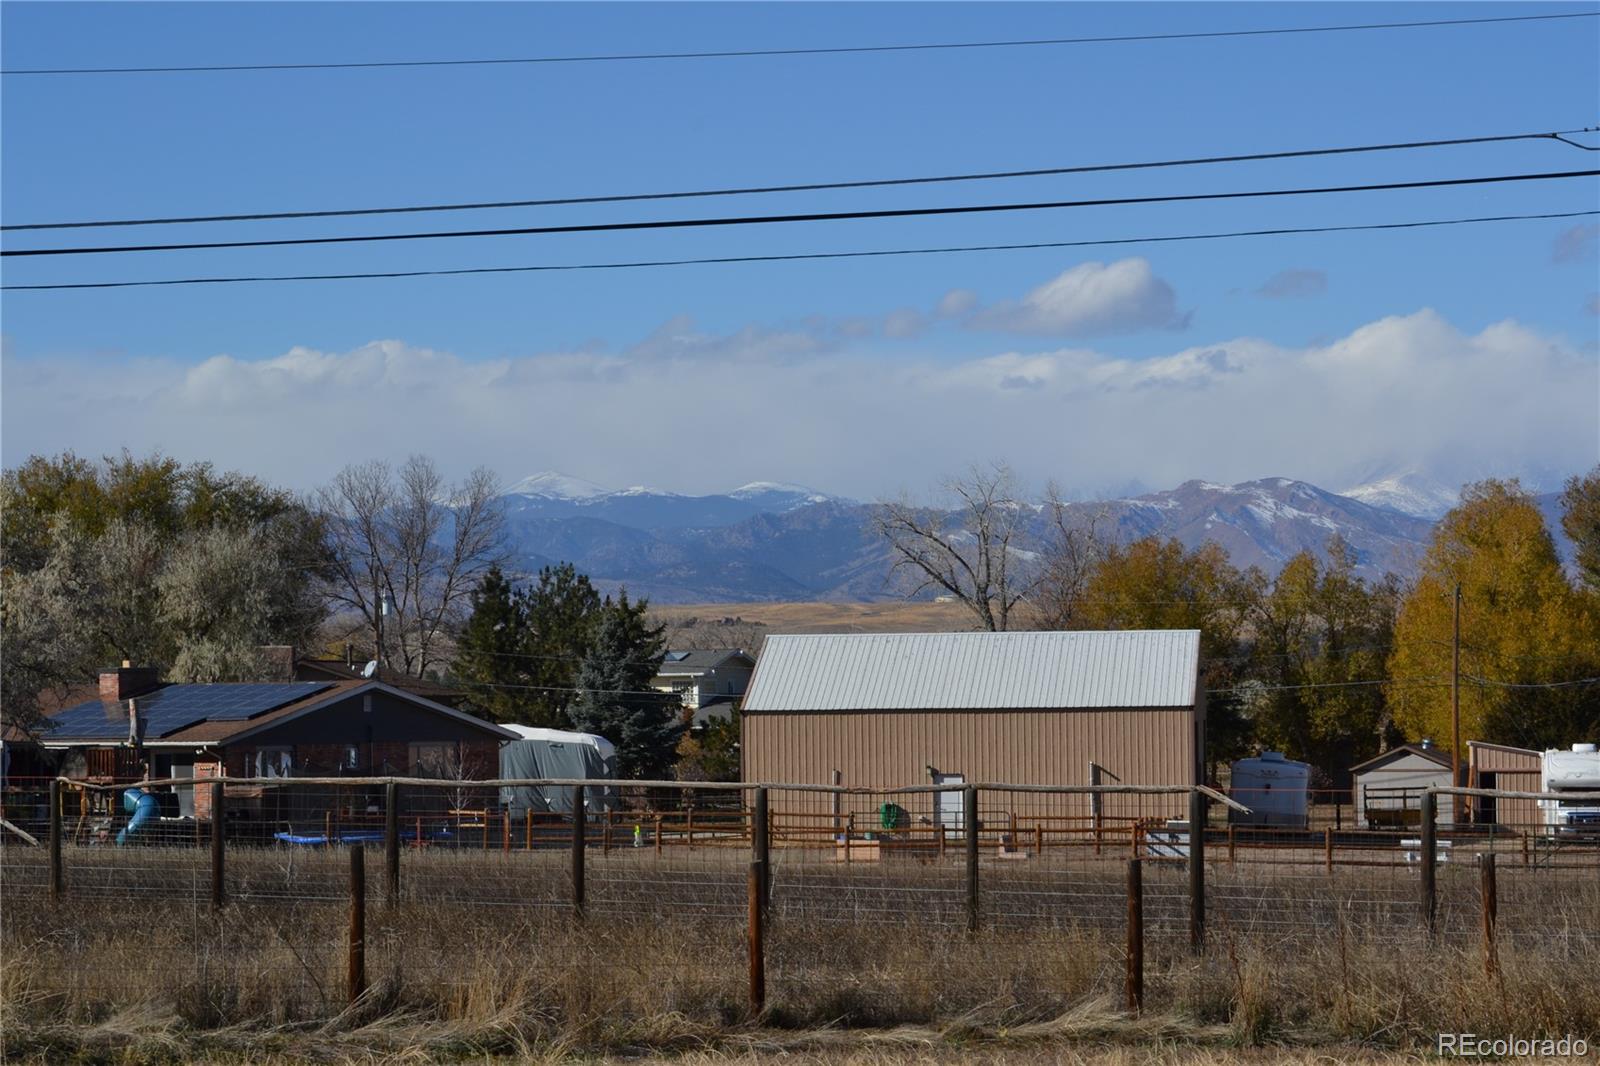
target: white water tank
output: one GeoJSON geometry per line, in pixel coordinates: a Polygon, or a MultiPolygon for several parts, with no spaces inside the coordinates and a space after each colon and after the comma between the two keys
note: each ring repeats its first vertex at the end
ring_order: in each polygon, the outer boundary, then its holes
{"type": "Polygon", "coordinates": [[[1235,824],[1305,828],[1308,823],[1307,807],[1310,765],[1287,759],[1282,753],[1269,751],[1257,757],[1238,760],[1231,765],[1230,796],[1251,810],[1248,814],[1230,809],[1230,823],[1235,824]]]}

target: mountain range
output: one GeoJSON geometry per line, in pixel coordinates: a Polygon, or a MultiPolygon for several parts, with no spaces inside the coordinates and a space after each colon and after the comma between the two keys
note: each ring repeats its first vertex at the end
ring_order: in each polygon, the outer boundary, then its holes
{"type": "MultiPolygon", "coordinates": [[[[871,530],[872,505],[792,484],[757,482],[720,494],[688,495],[639,487],[612,489],[578,478],[547,471],[509,485],[503,495],[515,572],[529,575],[545,565],[569,560],[606,590],[620,587],[660,603],[826,600],[867,601],[900,597],[887,547],[871,530]]],[[[1335,533],[1355,550],[1360,574],[1370,578],[1412,572],[1421,558],[1435,520],[1455,503],[1455,493],[1416,475],[1391,476],[1336,493],[1296,479],[1270,478],[1229,485],[1194,480],[1171,489],[1110,500],[1069,503],[1074,521],[1094,520],[1101,533],[1126,540],[1149,535],[1172,537],[1192,548],[1208,540],[1221,544],[1237,567],[1257,566],[1271,574],[1302,549],[1322,554],[1335,533]]],[[[1548,519],[1555,516],[1554,496],[1539,498],[1548,519]]]]}

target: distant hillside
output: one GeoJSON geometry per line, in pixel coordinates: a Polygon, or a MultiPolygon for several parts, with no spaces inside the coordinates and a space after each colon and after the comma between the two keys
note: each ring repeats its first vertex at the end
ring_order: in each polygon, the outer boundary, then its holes
{"type": "MultiPolygon", "coordinates": [[[[519,481],[505,495],[516,569],[527,574],[556,561],[571,561],[607,589],[622,585],[660,604],[833,601],[866,602],[898,598],[902,591],[890,582],[891,554],[870,529],[872,506],[793,485],[755,483],[725,494],[690,496],[639,488],[612,490],[576,478],[546,473],[519,481]]],[[[1110,501],[1070,504],[1080,521],[1098,516],[1101,531],[1124,540],[1150,535],[1170,536],[1191,547],[1211,539],[1225,548],[1236,565],[1273,572],[1301,549],[1321,553],[1336,533],[1355,549],[1362,574],[1375,578],[1388,571],[1408,574],[1419,560],[1432,524],[1430,519],[1334,493],[1291,478],[1271,478],[1229,486],[1193,480],[1170,490],[1110,501]]]]}

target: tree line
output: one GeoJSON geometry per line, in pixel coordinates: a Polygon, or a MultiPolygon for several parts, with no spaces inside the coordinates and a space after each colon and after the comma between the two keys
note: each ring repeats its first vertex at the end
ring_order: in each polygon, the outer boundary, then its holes
{"type": "Polygon", "coordinates": [[[1335,535],[1321,555],[1301,551],[1275,575],[1233,566],[1222,548],[1211,541],[1194,548],[1154,535],[1123,543],[1050,490],[1041,503],[1023,499],[1007,466],[979,467],[950,483],[955,510],[880,503],[873,520],[912,596],[936,592],[962,603],[979,629],[1193,628],[1201,631],[1202,681],[1208,693],[1208,753],[1215,763],[1264,746],[1308,762],[1329,778],[1405,739],[1450,742],[1453,620],[1457,587],[1461,592],[1460,687],[1461,738],[1539,749],[1597,737],[1600,728],[1600,467],[1568,480],[1560,500],[1562,527],[1574,549],[1569,571],[1533,497],[1514,481],[1489,480],[1466,486],[1457,505],[1437,524],[1416,576],[1366,579],[1355,550],[1335,535]]]}
{"type": "Polygon", "coordinates": [[[3,704],[7,723],[27,731],[38,727],[43,697],[92,678],[99,669],[123,661],[159,668],[170,681],[190,682],[259,681],[273,669],[261,651],[271,644],[332,651],[343,637],[390,671],[417,677],[449,677],[466,688],[468,708],[490,720],[584,729],[611,738],[627,776],[665,775],[682,731],[674,697],[647,691],[665,650],[663,628],[649,623],[646,603],[602,596],[569,565],[547,569],[519,592],[501,570],[508,554],[497,483],[486,468],[450,484],[427,457],[414,456],[396,468],[378,461],[344,467],[323,489],[300,497],[247,475],[162,456],[136,457],[126,452],[94,461],[71,454],[31,458],[0,477],[0,634],[5,653],[3,704]]]}
{"type": "MultiPolygon", "coordinates": [[[[495,480],[482,468],[453,485],[425,458],[347,466],[322,490],[300,497],[240,473],[125,453],[93,461],[70,454],[31,458],[0,478],[0,640],[4,641],[3,704],[8,725],[35,725],[43,696],[121,660],[160,667],[173,681],[239,681],[264,677],[263,645],[323,646],[354,638],[387,669],[417,677],[450,675],[474,712],[492,720],[580,729],[608,736],[629,776],[665,776],[675,760],[685,774],[718,778],[736,773],[737,725],[687,737],[676,700],[650,690],[666,646],[643,601],[604,596],[570,564],[545,568],[518,588],[506,569],[506,536],[495,480]]],[[[1042,504],[1023,500],[1008,469],[996,465],[954,482],[956,512],[884,503],[873,518],[913,596],[933,591],[959,600],[982,629],[1192,628],[1200,630],[1210,755],[1220,761],[1265,745],[1335,774],[1401,740],[1450,738],[1453,610],[1461,594],[1461,736],[1538,749],[1600,735],[1600,468],[1570,480],[1561,498],[1561,523],[1575,550],[1568,570],[1534,500],[1514,481],[1467,485],[1459,505],[1439,522],[1415,577],[1364,578],[1354,549],[1334,537],[1320,556],[1303,551],[1272,576],[1233,566],[1221,546],[1148,537],[1122,542],[1048,492],[1042,504]]]]}

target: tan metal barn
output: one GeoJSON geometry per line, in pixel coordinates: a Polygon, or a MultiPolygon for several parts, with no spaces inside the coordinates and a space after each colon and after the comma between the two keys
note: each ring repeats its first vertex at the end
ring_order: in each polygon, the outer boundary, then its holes
{"type": "MultiPolygon", "coordinates": [[[[1537,792],[1541,790],[1543,752],[1477,741],[1468,741],[1470,780],[1471,787],[1512,791],[1537,792]]],[[[1480,798],[1475,801],[1474,821],[1483,824],[1497,824],[1523,831],[1540,824],[1541,820],[1536,801],[1530,799],[1480,798]]]]}
{"type": "MultiPolygon", "coordinates": [[[[1204,697],[1199,682],[1199,631],[1160,631],[774,635],[767,638],[742,709],[743,777],[751,781],[885,788],[934,783],[1090,784],[1093,775],[1102,783],[1186,785],[1199,782],[1203,760],[1204,697]]],[[[1119,809],[1142,816],[1183,816],[1185,798],[1106,799],[1106,816],[1119,809]]],[[[1004,801],[1011,811],[1048,809],[1053,814],[1087,814],[1088,799],[1014,795],[1004,801]]],[[[947,825],[952,811],[925,795],[897,799],[915,818],[947,825]]],[[[821,810],[833,801],[826,795],[789,793],[784,806],[821,810]]]]}

